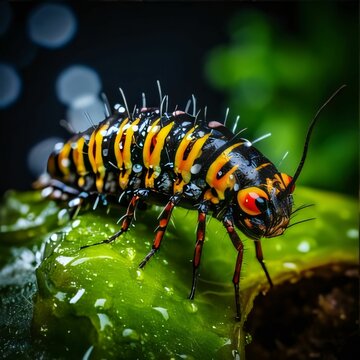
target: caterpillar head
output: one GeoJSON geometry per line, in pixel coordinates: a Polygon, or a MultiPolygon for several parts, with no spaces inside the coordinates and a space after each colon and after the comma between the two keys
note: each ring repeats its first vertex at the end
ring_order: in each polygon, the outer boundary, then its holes
{"type": "Polygon", "coordinates": [[[319,118],[319,115],[325,107],[346,85],[341,85],[319,109],[310,123],[305,139],[302,156],[295,172],[292,177],[282,173],[277,173],[273,179],[266,179],[266,184],[245,188],[238,191],[237,196],[237,202],[233,210],[235,223],[238,228],[248,236],[254,239],[258,239],[262,237],[271,237],[281,235],[288,226],[290,218],[292,206],[292,193],[295,187],[295,184],[302,171],[307,155],[310,140],[312,132],[319,118]]]}
{"type": "Polygon", "coordinates": [[[288,186],[293,178],[285,174],[276,174],[273,179],[266,179],[266,184],[249,187],[239,190],[237,194],[235,207],[233,213],[235,224],[244,234],[254,239],[259,239],[262,237],[274,237],[282,234],[288,226],[292,209],[292,194],[294,187],[288,190],[288,186]]]}

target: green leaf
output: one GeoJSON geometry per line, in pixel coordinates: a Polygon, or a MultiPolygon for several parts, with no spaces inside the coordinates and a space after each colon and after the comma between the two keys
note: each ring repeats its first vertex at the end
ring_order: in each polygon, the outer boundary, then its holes
{"type": "MultiPolygon", "coordinates": [[[[136,226],[113,243],[95,246],[80,250],[81,246],[95,243],[108,237],[120,228],[115,222],[125,212],[124,208],[111,207],[109,214],[105,209],[83,212],[76,218],[59,227],[51,216],[43,224],[36,240],[32,239],[28,244],[40,243],[46,238],[44,258],[36,272],[38,290],[35,297],[32,327],[35,339],[50,356],[82,356],[93,359],[101,358],[154,359],[163,358],[186,359],[232,359],[237,353],[243,359],[246,345],[252,337],[243,330],[244,322],[252,309],[254,297],[268,288],[265,276],[255,257],[252,241],[243,238],[246,250],[241,282],[241,301],[243,316],[242,323],[235,322],[234,292],[231,280],[236,258],[236,252],[220,222],[209,218],[201,265],[201,273],[194,302],[187,299],[191,287],[193,250],[195,240],[196,212],[178,208],[174,212],[174,224],[169,226],[160,250],[142,271],[137,266],[151,247],[160,208],[155,206],[146,211],[137,211],[136,226]],[[50,235],[41,236],[46,227],[50,235]]],[[[296,190],[295,205],[316,204],[299,212],[295,221],[316,216],[316,220],[290,227],[283,236],[262,241],[266,264],[276,286],[287,280],[297,281],[307,270],[336,263],[356,264],[358,251],[357,208],[355,200],[336,194],[301,188],[296,190]]],[[[42,216],[38,193],[11,194],[11,201],[18,202],[19,217],[22,205],[28,204],[31,209],[39,205],[38,216],[42,216]]],[[[1,229],[7,229],[17,222],[14,207],[9,209],[5,206],[2,211],[1,229]],[[5,215],[10,211],[14,216],[5,215]]],[[[19,237],[14,229],[14,238],[25,243],[27,237],[25,228],[21,228],[19,237]]],[[[7,230],[0,238],[3,247],[9,248],[10,236],[7,230]]],[[[42,200],[43,210],[49,207],[51,202],[42,200]]],[[[8,263],[17,259],[6,259],[8,263]]],[[[0,282],[0,289],[6,286],[0,282]]]]}

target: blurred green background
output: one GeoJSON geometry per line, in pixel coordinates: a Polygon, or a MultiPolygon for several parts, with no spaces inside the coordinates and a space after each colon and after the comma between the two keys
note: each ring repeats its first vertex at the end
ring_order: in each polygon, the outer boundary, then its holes
{"type": "Polygon", "coordinates": [[[280,163],[286,151],[290,152],[279,168],[290,175],[294,173],[302,152],[307,127],[317,110],[336,89],[343,84],[348,85],[323,111],[313,136],[307,161],[299,182],[304,185],[353,194],[357,194],[358,182],[358,25],[336,2],[327,2],[326,6],[316,2],[304,2],[299,4],[298,19],[290,17],[288,23],[284,22],[283,16],[274,16],[255,8],[235,13],[228,25],[229,42],[216,47],[210,52],[205,68],[210,84],[226,94],[226,101],[231,111],[227,124],[231,127],[236,115],[240,114],[240,124],[236,129],[248,128],[243,136],[251,140],[270,132],[272,136],[255,145],[276,164],[280,163]]]}

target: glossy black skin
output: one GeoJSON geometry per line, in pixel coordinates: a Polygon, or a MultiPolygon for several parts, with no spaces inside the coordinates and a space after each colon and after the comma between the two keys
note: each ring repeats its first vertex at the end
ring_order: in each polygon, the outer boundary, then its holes
{"type": "MultiPolygon", "coordinates": [[[[191,175],[191,180],[184,188],[179,206],[192,209],[203,200],[204,192],[210,188],[206,181],[206,174],[213,161],[226,149],[234,143],[244,143],[230,152],[230,160],[222,169],[223,174],[234,166],[239,166],[234,174],[236,181],[236,188],[226,190],[224,199],[217,204],[209,202],[208,209],[216,219],[222,220],[226,213],[231,212],[237,227],[248,237],[255,239],[280,235],[287,227],[291,213],[292,203],[292,198],[291,194],[281,197],[282,187],[275,184],[272,189],[267,186],[267,179],[271,179],[280,174],[273,164],[245,139],[237,137],[220,124],[211,125],[184,113],[176,115],[164,113],[161,118],[160,124],[161,128],[174,121],[175,123],[166,140],[161,156],[161,175],[155,179],[154,188],[149,191],[145,201],[158,204],[165,204],[173,194],[173,184],[176,179],[174,171],[174,163],[175,155],[181,140],[190,129],[197,125],[192,135],[196,138],[212,133],[203,146],[201,156],[193,163],[201,166],[200,172],[191,175]],[[263,211],[260,215],[251,216],[242,211],[237,201],[237,191],[250,187],[258,187],[264,190],[268,195],[268,200],[264,200],[260,205],[263,211]],[[261,168],[262,164],[270,164],[261,168]]],[[[104,189],[104,196],[118,198],[123,192],[116,180],[120,171],[112,164],[117,164],[113,149],[115,139],[118,129],[128,115],[116,112],[99,124],[97,128],[108,122],[112,129],[104,139],[102,143],[103,162],[107,170],[104,189]]],[[[139,165],[145,170],[143,159],[143,147],[147,134],[146,130],[159,116],[159,110],[154,108],[135,111],[133,118],[140,118],[139,129],[134,135],[135,143],[131,149],[131,155],[132,163],[139,165]]],[[[86,184],[82,187],[77,186],[77,179],[76,168],[71,160],[69,168],[73,175],[70,180],[64,181],[63,176],[59,168],[50,175],[54,178],[77,190],[79,193],[84,191],[90,194],[97,194],[94,184],[95,180],[88,157],[84,155],[85,165],[89,173],[86,177],[86,184]]],[[[124,198],[128,202],[136,190],[144,188],[144,181],[145,171],[132,172],[124,198]]],[[[84,132],[74,135],[73,142],[81,137],[85,137],[84,153],[88,151],[89,140],[94,128],[90,128],[84,132]]],[[[54,152],[51,156],[56,157],[58,152],[54,152]]],[[[72,150],[69,156],[70,161],[72,156],[72,150]]]]}

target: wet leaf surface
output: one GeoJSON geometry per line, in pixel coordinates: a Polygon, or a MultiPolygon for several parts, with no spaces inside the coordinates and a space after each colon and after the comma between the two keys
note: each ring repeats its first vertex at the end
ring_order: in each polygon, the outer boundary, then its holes
{"type": "MultiPolygon", "coordinates": [[[[195,238],[196,213],[179,208],[175,210],[173,224],[169,226],[160,251],[142,271],[137,266],[150,249],[160,209],[154,206],[150,210],[137,212],[136,226],[111,244],[100,245],[80,250],[81,246],[95,243],[108,237],[120,227],[115,223],[126,209],[113,206],[108,214],[106,209],[81,212],[76,219],[69,221],[65,212],[52,202],[41,200],[37,192],[25,193],[12,193],[6,197],[1,212],[0,258],[1,326],[0,344],[8,358],[19,354],[25,357],[64,358],[71,356],[89,358],[160,358],[191,359],[244,357],[244,347],[256,334],[244,332],[243,322],[235,323],[234,296],[231,280],[237,254],[220,223],[214,219],[209,220],[196,296],[194,302],[187,299],[190,290],[192,273],[192,260],[195,238]],[[30,212],[34,220],[26,223],[20,219],[28,219],[30,212]],[[38,289],[35,295],[35,269],[38,265],[36,276],[38,289]],[[33,332],[30,341],[30,323],[33,332]]],[[[296,191],[296,205],[316,203],[316,205],[300,211],[295,221],[313,217],[317,220],[290,227],[283,236],[262,241],[267,266],[277,288],[287,280],[294,284],[312,269],[340,264],[356,264],[358,251],[358,230],[356,201],[339,195],[302,188],[296,191]]],[[[256,260],[252,241],[244,239],[246,251],[241,283],[241,297],[244,320],[251,311],[254,298],[268,287],[265,276],[256,260]]],[[[265,301],[271,308],[272,302],[267,294],[265,301]]]]}

